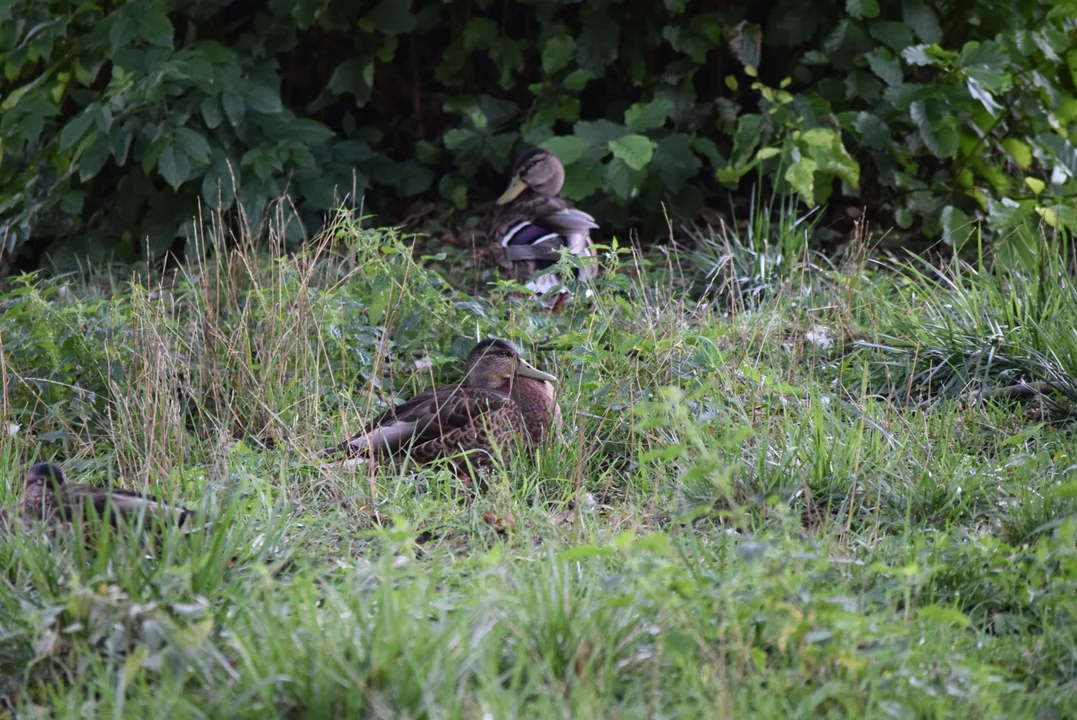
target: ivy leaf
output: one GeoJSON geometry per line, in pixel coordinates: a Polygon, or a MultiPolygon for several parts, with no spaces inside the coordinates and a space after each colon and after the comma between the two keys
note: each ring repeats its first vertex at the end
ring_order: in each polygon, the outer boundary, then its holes
{"type": "Polygon", "coordinates": [[[639,171],[646,167],[650,162],[653,156],[655,145],[649,138],[636,134],[628,134],[623,137],[610,141],[608,146],[615,158],[620,160],[632,170],[639,171]]]}
{"type": "Polygon", "coordinates": [[[810,206],[814,206],[814,177],[817,167],[816,162],[812,159],[802,155],[798,162],[794,163],[787,168],[784,177],[798,194],[803,202],[810,206]]]}
{"type": "Polygon", "coordinates": [[[190,160],[183,151],[173,144],[169,144],[164,148],[158,160],[158,169],[164,179],[176,190],[187,178],[191,170],[190,160]]]}
{"type": "Polygon", "coordinates": [[[92,106],[89,106],[69,121],[64,127],[60,134],[59,143],[59,150],[64,151],[72,147],[80,141],[84,136],[93,120],[92,106]]]}
{"type": "Polygon", "coordinates": [[[903,81],[903,72],[899,61],[889,51],[880,47],[865,55],[869,65],[874,73],[890,86],[900,85],[903,81]]]}
{"type": "Polygon", "coordinates": [[[576,50],[576,41],[568,34],[552,38],[545,43],[542,52],[542,62],[544,73],[551,74],[560,71],[572,60],[576,50]]]}
{"type": "Polygon", "coordinates": [[[912,30],[922,43],[935,44],[941,42],[943,36],[936,13],[931,7],[917,0],[904,0],[902,7],[904,23],[912,30]]]}
{"type": "Polygon", "coordinates": [[[878,16],[879,12],[879,6],[877,0],[846,0],[846,11],[852,16],[858,18],[874,18],[878,16]]]}
{"type": "Polygon", "coordinates": [[[662,127],[673,109],[673,104],[668,98],[657,98],[648,103],[636,103],[625,111],[625,122],[629,132],[637,133],[662,127]]]}
{"type": "Polygon", "coordinates": [[[576,162],[590,146],[586,141],[574,135],[552,137],[543,141],[539,146],[555,154],[563,165],[568,165],[576,162]]]}

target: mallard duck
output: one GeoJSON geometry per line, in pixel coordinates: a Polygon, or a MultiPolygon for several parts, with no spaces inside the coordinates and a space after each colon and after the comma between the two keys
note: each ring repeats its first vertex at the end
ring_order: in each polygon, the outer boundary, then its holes
{"type": "Polygon", "coordinates": [[[120,517],[133,517],[144,512],[148,515],[174,515],[178,524],[186,524],[193,516],[193,512],[181,506],[162,503],[154,496],[116,488],[107,488],[82,484],[67,484],[62,468],[50,463],[39,463],[30,468],[26,477],[25,492],[20,512],[24,519],[35,521],[81,521],[87,518],[87,506],[92,506],[98,517],[107,518],[114,527],[119,527],[120,517]]]}
{"type": "Polygon", "coordinates": [[[398,462],[409,460],[420,465],[466,452],[468,463],[479,467],[489,465],[499,452],[508,451],[518,436],[527,448],[537,445],[560,410],[554,398],[554,376],[539,370],[523,359],[512,343],[499,339],[486,339],[474,346],[466,360],[464,381],[460,384],[430,389],[397,406],[382,413],[337,449],[353,457],[349,463],[360,463],[389,456],[398,462]]]}
{"type": "MultiPolygon", "coordinates": [[[[536,148],[522,153],[515,162],[509,187],[497,201],[499,207],[494,215],[490,243],[500,268],[518,282],[524,284],[538,296],[560,286],[556,301],[558,306],[567,292],[563,279],[551,273],[535,278],[531,277],[538,271],[548,268],[558,261],[560,248],[566,247],[572,254],[582,258],[591,258],[594,254],[589,231],[598,227],[592,216],[573,207],[571,203],[557,196],[565,181],[564,169],[558,158],[547,150],[536,148]]],[[[581,281],[594,277],[597,271],[593,264],[589,263],[576,270],[576,279],[581,281]]]]}

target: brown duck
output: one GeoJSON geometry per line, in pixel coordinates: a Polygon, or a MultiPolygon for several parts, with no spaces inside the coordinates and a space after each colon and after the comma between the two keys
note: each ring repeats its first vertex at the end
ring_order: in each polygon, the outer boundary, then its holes
{"type": "Polygon", "coordinates": [[[487,339],[475,345],[468,355],[462,384],[432,388],[379,415],[339,448],[353,457],[351,463],[388,458],[400,463],[409,460],[420,465],[466,453],[468,464],[487,467],[497,457],[518,448],[532,448],[540,442],[559,411],[552,384],[557,378],[535,368],[523,358],[512,344],[500,339],[487,339]]]}
{"type": "Polygon", "coordinates": [[[188,524],[193,515],[192,511],[181,506],[164,504],[153,496],[117,488],[107,488],[83,484],[68,484],[61,468],[51,463],[38,463],[27,472],[24,498],[20,509],[23,519],[34,521],[83,521],[88,517],[87,508],[92,506],[98,517],[105,518],[115,527],[120,527],[120,517],[132,518],[142,513],[164,517],[172,515],[179,524],[188,524]]]}
{"type": "MultiPolygon", "coordinates": [[[[493,218],[490,244],[498,265],[508,276],[525,285],[538,296],[554,289],[560,289],[554,301],[558,306],[567,292],[563,279],[551,273],[532,278],[536,272],[550,267],[558,261],[560,248],[567,248],[572,254],[582,258],[592,258],[594,254],[589,232],[598,227],[592,216],[573,207],[570,202],[557,196],[563,186],[565,178],[564,168],[558,158],[547,150],[536,148],[522,153],[515,162],[509,187],[496,202],[499,206],[493,218]]],[[[576,269],[576,280],[583,281],[596,276],[596,268],[592,263],[576,269]]]]}

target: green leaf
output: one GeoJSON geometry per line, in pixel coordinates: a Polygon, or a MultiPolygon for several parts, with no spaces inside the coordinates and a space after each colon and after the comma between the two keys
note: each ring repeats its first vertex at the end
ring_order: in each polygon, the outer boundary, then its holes
{"type": "Polygon", "coordinates": [[[563,165],[568,165],[576,162],[591,146],[583,139],[573,135],[547,138],[539,146],[555,154],[563,165]]]}
{"type": "Polygon", "coordinates": [[[204,137],[196,131],[186,127],[181,127],[175,130],[174,142],[193,162],[200,165],[208,162],[211,155],[211,150],[208,143],[204,137]]]}
{"type": "Polygon", "coordinates": [[[626,132],[626,128],[610,121],[602,119],[595,121],[579,121],[574,126],[574,134],[582,139],[590,145],[597,145],[606,146],[610,141],[622,137],[626,132]]]}
{"type": "Polygon", "coordinates": [[[890,86],[897,86],[903,82],[903,72],[900,63],[897,58],[884,48],[878,47],[865,55],[869,65],[874,73],[890,86]]]}
{"type": "Polygon", "coordinates": [[[244,118],[246,107],[243,97],[236,93],[225,90],[221,96],[221,101],[224,112],[233,127],[238,127],[242,122],[244,118]]]}
{"type": "Polygon", "coordinates": [[[853,187],[857,187],[859,183],[859,167],[855,160],[851,157],[844,147],[839,133],[829,128],[814,128],[802,133],[799,139],[800,148],[815,161],[817,171],[840,178],[853,187]]]}
{"type": "Polygon", "coordinates": [[[157,167],[162,176],[175,190],[187,179],[191,169],[190,160],[183,151],[173,144],[169,144],[164,149],[159,157],[157,167]]]}
{"type": "Polygon", "coordinates": [[[244,93],[244,99],[247,106],[257,112],[265,114],[275,114],[281,112],[283,108],[278,88],[252,82],[247,87],[244,93]]]}
{"type": "Polygon", "coordinates": [[[202,116],[207,128],[212,130],[218,127],[223,120],[223,114],[219,103],[216,98],[207,96],[203,100],[201,104],[201,110],[202,116]]]}
{"type": "Polygon", "coordinates": [[[686,134],[673,134],[662,139],[658,142],[653,161],[654,165],[658,170],[667,191],[675,192],[681,189],[684,184],[696,176],[702,167],[702,163],[693,150],[693,136],[686,134]]]}
{"type": "Polygon", "coordinates": [[[870,113],[861,111],[853,122],[853,129],[860,134],[862,142],[875,149],[882,149],[890,139],[890,130],[886,123],[876,116],[870,113]]]}
{"type": "Polygon", "coordinates": [[[1077,177],[1077,149],[1064,137],[1051,133],[1046,133],[1038,136],[1036,140],[1049,151],[1059,165],[1071,179],[1077,177]]]}
{"type": "Polygon", "coordinates": [[[877,0],[846,0],[846,11],[852,16],[858,18],[874,18],[878,16],[879,12],[879,6],[877,0]]]}
{"type": "Polygon", "coordinates": [[[799,161],[789,166],[785,172],[784,177],[798,194],[801,200],[810,206],[814,206],[814,177],[817,167],[816,161],[803,155],[799,161]]]}
{"type": "Polygon", "coordinates": [[[368,24],[379,31],[388,35],[397,35],[411,31],[415,28],[417,18],[411,12],[412,0],[382,0],[363,18],[363,22],[368,24]]]}
{"type": "Polygon", "coordinates": [[[111,145],[108,135],[102,132],[97,132],[93,142],[79,158],[78,165],[80,181],[86,182],[95,177],[106,163],[111,153],[111,145]]]}
{"type": "Polygon", "coordinates": [[[91,112],[92,106],[88,106],[84,110],[74,117],[65,125],[60,134],[59,141],[59,150],[64,151],[72,147],[82,139],[93,121],[93,112],[91,112]]]}
{"type": "Polygon", "coordinates": [[[625,113],[625,123],[630,133],[637,133],[659,128],[665,125],[666,121],[673,109],[673,102],[666,98],[657,98],[648,103],[637,103],[628,108],[625,113]]]}
{"type": "Polygon", "coordinates": [[[465,50],[469,52],[479,49],[489,49],[493,46],[499,35],[499,28],[495,21],[487,17],[475,17],[468,22],[464,29],[463,36],[465,50]]]}
{"type": "Polygon", "coordinates": [[[369,100],[373,84],[374,72],[374,64],[372,58],[352,58],[341,63],[334,71],[327,85],[328,90],[338,95],[352,94],[360,105],[369,100]]]}
{"type": "Polygon", "coordinates": [[[603,186],[605,168],[597,159],[582,157],[580,161],[565,166],[566,180],[560,195],[570,200],[577,201],[587,198],[603,186]]]}
{"type": "Polygon", "coordinates": [[[614,157],[621,160],[629,167],[634,170],[641,170],[649,164],[653,156],[655,143],[645,136],[634,134],[630,134],[609,142],[608,146],[614,157]]]}
{"type": "Polygon", "coordinates": [[[941,42],[943,35],[936,13],[931,7],[917,0],[904,0],[902,6],[904,23],[912,30],[922,43],[935,44],[941,42]]]}
{"type": "Polygon", "coordinates": [[[580,69],[574,71],[567,76],[561,84],[567,90],[575,92],[583,89],[595,77],[593,73],[587,70],[580,69]]]}
{"type": "Polygon", "coordinates": [[[636,196],[640,185],[646,177],[645,171],[633,169],[621,159],[615,157],[610,163],[606,165],[605,180],[608,187],[618,196],[624,200],[628,200],[636,196]]]}
{"type": "Polygon", "coordinates": [[[219,150],[214,153],[212,162],[203,177],[201,192],[203,199],[209,207],[216,209],[228,209],[235,200],[236,188],[240,181],[241,175],[241,170],[238,163],[230,162],[226,154],[219,150]]]}
{"type": "Polygon", "coordinates": [[[910,115],[919,129],[921,137],[928,148],[939,158],[955,158],[958,151],[958,133],[954,116],[948,112],[946,106],[939,101],[930,99],[930,100],[913,102],[910,107],[910,115]]]}
{"type": "Polygon", "coordinates": [[[573,562],[598,557],[612,556],[616,553],[611,548],[595,545],[581,544],[563,551],[558,554],[558,559],[563,562],[573,562]]]}
{"type": "Polygon", "coordinates": [[[170,49],[173,47],[173,36],[174,32],[172,24],[167,15],[161,7],[150,3],[133,3],[127,6],[135,21],[138,35],[149,44],[170,49]]]}
{"type": "Polygon", "coordinates": [[[917,613],[918,617],[934,622],[941,625],[955,625],[962,628],[967,628],[971,625],[971,621],[965,614],[954,608],[944,608],[937,605],[927,605],[918,609],[917,613]]]}
{"type": "Polygon", "coordinates": [[[904,23],[885,21],[872,23],[869,33],[873,38],[882,42],[888,46],[895,52],[899,52],[913,43],[915,39],[912,33],[904,23]]]}
{"type": "Polygon", "coordinates": [[[545,43],[542,52],[542,61],[543,69],[546,74],[552,74],[559,71],[568,65],[572,60],[576,50],[576,41],[568,34],[552,38],[545,43]]]}
{"type": "Polygon", "coordinates": [[[956,250],[960,250],[969,242],[976,230],[975,224],[970,219],[966,213],[955,206],[949,205],[942,210],[940,217],[943,233],[943,241],[956,250]]]}
{"type": "Polygon", "coordinates": [[[761,139],[765,121],[763,115],[753,114],[745,114],[738,118],[734,139],[731,162],[734,167],[739,167],[745,164],[753,155],[755,150],[761,139]]]}

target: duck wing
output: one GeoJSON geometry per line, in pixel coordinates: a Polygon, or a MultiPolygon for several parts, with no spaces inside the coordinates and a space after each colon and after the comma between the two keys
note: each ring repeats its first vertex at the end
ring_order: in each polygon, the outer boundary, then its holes
{"type": "Polygon", "coordinates": [[[181,525],[193,516],[193,512],[182,506],[163,503],[152,495],[139,493],[118,488],[106,488],[88,485],[65,485],[62,489],[59,512],[67,521],[75,519],[72,515],[85,513],[84,506],[92,505],[98,517],[108,517],[115,525],[116,515],[132,516],[144,513],[165,518],[173,514],[181,525]]]}
{"type": "Polygon", "coordinates": [[[405,447],[443,437],[456,430],[482,424],[484,416],[502,410],[510,409],[515,403],[506,393],[457,385],[433,389],[420,394],[402,404],[383,412],[338,448],[352,455],[378,453],[393,454],[405,447]]]}
{"type": "Polygon", "coordinates": [[[592,216],[571,206],[569,202],[560,198],[535,197],[516,205],[510,206],[498,221],[494,236],[495,242],[501,246],[504,259],[510,262],[529,261],[556,261],[559,248],[566,245],[577,255],[577,247],[583,248],[590,230],[599,228],[592,216]]]}

